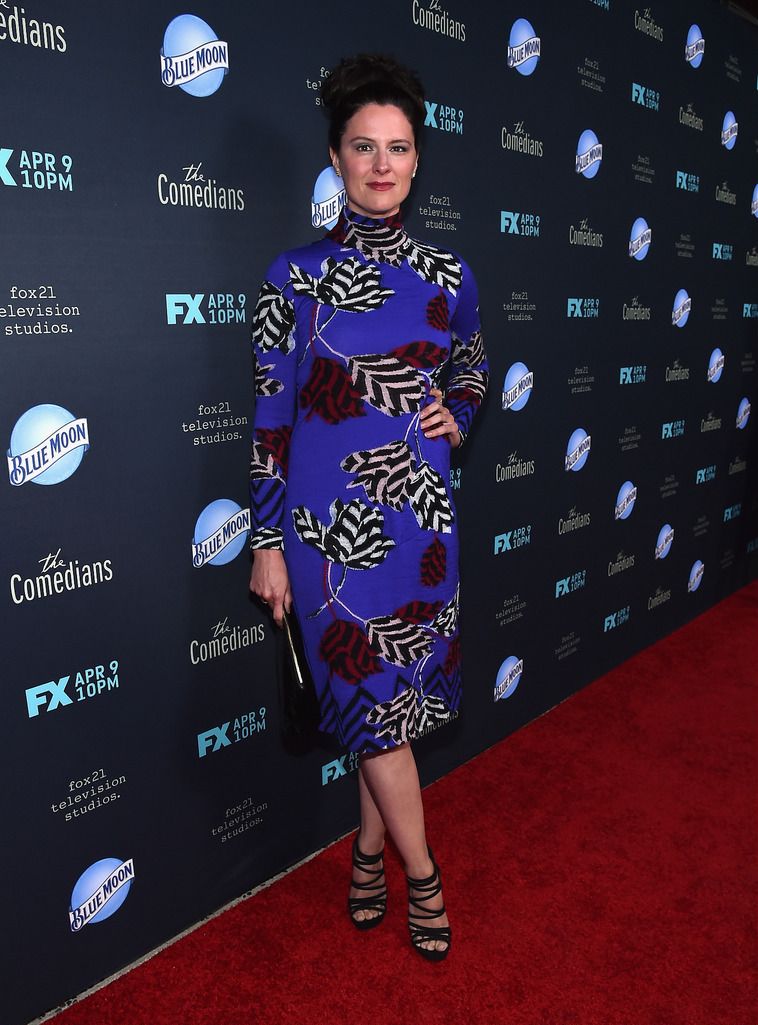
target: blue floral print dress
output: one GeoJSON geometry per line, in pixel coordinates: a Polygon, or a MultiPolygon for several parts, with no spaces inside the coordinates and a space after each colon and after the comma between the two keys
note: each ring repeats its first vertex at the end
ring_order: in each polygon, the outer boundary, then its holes
{"type": "Polygon", "coordinates": [[[312,244],[282,252],[271,264],[259,292],[252,323],[256,399],[250,462],[251,548],[283,549],[293,598],[321,708],[320,730],[335,736],[346,750],[361,753],[380,751],[411,740],[450,720],[458,712],[461,694],[457,520],[450,490],[450,444],[447,435],[426,439],[419,423],[419,413],[448,375],[443,398],[465,440],[488,385],[488,366],[480,328],[477,285],[469,267],[459,256],[408,235],[400,213],[373,219],[345,206],[333,228],[312,244]]]}

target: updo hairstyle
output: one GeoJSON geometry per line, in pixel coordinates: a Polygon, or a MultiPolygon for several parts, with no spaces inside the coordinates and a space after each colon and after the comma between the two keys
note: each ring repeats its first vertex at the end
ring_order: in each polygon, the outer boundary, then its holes
{"type": "Polygon", "coordinates": [[[352,57],[343,58],[322,82],[320,89],[321,100],[329,119],[329,145],[338,153],[347,122],[360,108],[370,103],[396,106],[401,109],[412,126],[415,146],[419,153],[425,115],[424,88],[417,74],[387,54],[360,53],[352,57]]]}

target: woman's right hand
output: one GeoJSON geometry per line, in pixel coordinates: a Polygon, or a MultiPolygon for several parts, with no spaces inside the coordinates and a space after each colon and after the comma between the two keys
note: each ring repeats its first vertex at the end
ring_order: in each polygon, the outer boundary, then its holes
{"type": "Polygon", "coordinates": [[[289,615],[292,604],[292,598],[287,570],[282,551],[273,549],[255,549],[253,555],[253,563],[249,586],[251,591],[270,607],[275,622],[280,628],[283,624],[283,608],[289,615]]]}

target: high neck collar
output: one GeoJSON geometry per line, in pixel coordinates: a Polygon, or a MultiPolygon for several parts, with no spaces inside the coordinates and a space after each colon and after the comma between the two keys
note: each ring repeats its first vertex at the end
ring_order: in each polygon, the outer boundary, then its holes
{"type": "Polygon", "coordinates": [[[327,236],[342,246],[355,248],[369,259],[381,260],[398,266],[402,259],[401,251],[408,237],[405,231],[400,210],[389,216],[376,218],[356,212],[347,205],[342,208],[335,226],[327,232],[327,236]]]}
{"type": "Polygon", "coordinates": [[[374,227],[388,226],[393,227],[402,227],[403,225],[401,212],[399,207],[395,213],[385,217],[374,217],[362,214],[354,210],[347,204],[341,209],[341,216],[346,223],[350,223],[361,226],[374,227]]]}

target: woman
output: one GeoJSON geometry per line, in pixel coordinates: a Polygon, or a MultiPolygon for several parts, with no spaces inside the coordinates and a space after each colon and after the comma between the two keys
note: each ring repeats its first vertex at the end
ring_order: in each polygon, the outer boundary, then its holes
{"type": "Polygon", "coordinates": [[[423,87],[414,73],[387,56],[363,54],[341,61],[322,85],[321,98],[330,118],[329,151],[334,170],[343,178],[347,201],[335,226],[319,241],[281,253],[269,267],[253,316],[256,398],[250,471],[253,565],[249,588],[269,605],[279,626],[283,610],[296,609],[320,703],[322,731],[336,735],[344,748],[357,752],[361,824],[353,845],[353,878],[347,904],[353,922],[361,930],[379,925],[387,908],[382,853],[388,828],[405,864],[409,895],[409,931],[415,949],[429,960],[442,960],[450,949],[451,933],[442,894],[440,872],[426,841],[420,784],[410,741],[456,715],[460,699],[457,524],[449,487],[450,448],[462,444],[487,388],[488,369],[480,331],[476,285],[469,266],[458,256],[408,236],[399,213],[417,170],[424,114],[423,87]],[[444,370],[450,372],[444,398],[439,387],[444,370]]]}

